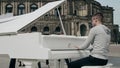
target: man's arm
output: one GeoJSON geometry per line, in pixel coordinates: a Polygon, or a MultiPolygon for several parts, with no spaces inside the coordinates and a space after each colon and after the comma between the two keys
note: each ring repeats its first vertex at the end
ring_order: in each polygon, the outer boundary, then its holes
{"type": "Polygon", "coordinates": [[[84,45],[79,46],[79,49],[85,49],[89,47],[90,45],[94,40],[96,33],[95,35],[95,31],[94,28],[92,28],[89,33],[88,37],[83,44],[84,45]]]}
{"type": "Polygon", "coordinates": [[[91,29],[89,33],[88,37],[83,44],[84,45],[71,45],[67,47],[72,48],[81,49],[85,49],[89,47],[92,41],[93,43],[95,35],[95,30],[93,29],[91,29]]]}

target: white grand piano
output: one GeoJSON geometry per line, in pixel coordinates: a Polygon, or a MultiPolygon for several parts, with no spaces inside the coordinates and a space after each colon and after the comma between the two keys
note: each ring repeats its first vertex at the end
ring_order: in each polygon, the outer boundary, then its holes
{"type": "MultiPolygon", "coordinates": [[[[31,60],[31,62],[35,60],[48,60],[53,59],[57,60],[59,59],[74,58],[79,57],[84,55],[88,55],[88,50],[81,52],[83,51],[78,51],[77,49],[71,48],[68,46],[73,45],[79,45],[83,43],[85,41],[86,37],[66,36],[68,35],[43,35],[39,32],[31,33],[19,33],[20,28],[21,29],[32,22],[45,14],[51,10],[56,8],[64,2],[66,1],[64,0],[59,1],[51,2],[47,4],[35,11],[31,13],[26,14],[18,16],[10,17],[11,18],[1,19],[0,22],[0,54],[3,55],[5,54],[10,56],[10,58],[15,58],[20,60],[20,59],[24,61],[25,60],[31,60]],[[80,52],[82,53],[80,54],[79,54],[80,52]]],[[[63,25],[61,19],[60,20],[63,28],[63,25]]],[[[53,68],[57,68],[57,65],[56,67],[53,68]]],[[[55,64],[57,62],[56,60],[55,64]]],[[[63,68],[62,66],[61,68],[63,68]]]]}
{"type": "MultiPolygon", "coordinates": [[[[65,2],[65,0],[61,0],[59,1],[51,2],[47,4],[35,11],[31,13],[26,14],[18,16],[10,17],[11,18],[1,19],[0,22],[0,55],[7,55],[11,58],[16,58],[14,59],[20,60],[24,62],[25,65],[26,63],[26,68],[32,68],[34,68],[29,66],[35,61],[52,60],[54,60],[54,67],[50,67],[53,68],[64,68],[64,60],[62,59],[72,58],[76,58],[81,57],[81,58],[89,55],[89,49],[83,50],[78,50],[74,48],[71,48],[68,46],[73,45],[80,45],[84,42],[87,37],[78,37],[74,36],[60,35],[43,35],[39,32],[27,33],[19,33],[19,30],[23,28],[24,27],[37,19],[45,14],[51,10],[56,8],[60,5],[65,2]],[[60,65],[58,61],[60,58],[61,60],[60,65]],[[28,63],[28,67],[27,66],[28,63]]],[[[61,24],[63,28],[63,25],[60,17],[61,24]]],[[[64,29],[63,30],[65,33],[64,29]]],[[[49,66],[47,67],[49,68],[49,66]]]]}

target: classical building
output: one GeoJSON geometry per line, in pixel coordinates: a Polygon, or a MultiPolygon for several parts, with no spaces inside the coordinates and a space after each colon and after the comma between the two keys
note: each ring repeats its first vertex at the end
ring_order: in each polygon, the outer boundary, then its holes
{"type": "MultiPolygon", "coordinates": [[[[91,16],[97,12],[102,12],[104,15],[104,24],[110,28],[112,32],[111,34],[112,36],[112,41],[115,41],[117,36],[118,28],[120,28],[116,25],[114,25],[113,14],[114,9],[111,7],[107,6],[103,6],[98,2],[94,0],[66,0],[66,2],[60,6],[59,5],[58,9],[60,12],[67,35],[72,35],[83,36],[88,35],[89,31],[91,27],[91,16]]],[[[27,26],[20,30],[20,32],[42,32],[44,34],[58,34],[63,34],[63,32],[60,24],[59,17],[56,8],[45,15],[41,17],[35,21],[31,24],[27,25],[27,26]]],[[[54,0],[0,0],[0,14],[13,13],[14,16],[20,15],[32,12],[49,2],[54,0]]]]}

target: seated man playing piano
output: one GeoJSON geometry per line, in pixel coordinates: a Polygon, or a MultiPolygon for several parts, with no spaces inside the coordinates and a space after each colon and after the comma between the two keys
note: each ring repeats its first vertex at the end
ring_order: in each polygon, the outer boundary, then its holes
{"type": "Polygon", "coordinates": [[[110,40],[111,36],[110,29],[103,25],[102,26],[103,21],[102,23],[103,19],[103,14],[101,13],[97,13],[93,15],[92,18],[92,23],[93,27],[90,31],[88,37],[84,43],[82,44],[84,45],[79,46],[81,45],[77,46],[71,46],[79,49],[85,49],[89,47],[91,43],[92,49],[90,52],[90,55],[89,56],[82,59],[80,59],[76,61],[74,61],[68,64],[68,68],[81,68],[83,66],[99,66],[106,65],[108,61],[108,55],[107,55],[109,51],[108,49],[110,44],[110,40]]]}

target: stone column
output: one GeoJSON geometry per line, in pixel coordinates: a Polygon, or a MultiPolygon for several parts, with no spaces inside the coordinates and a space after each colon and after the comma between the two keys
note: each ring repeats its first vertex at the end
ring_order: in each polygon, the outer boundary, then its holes
{"type": "Polygon", "coordinates": [[[40,6],[40,2],[39,0],[37,6],[38,4],[38,9],[40,6]]]}
{"type": "Polygon", "coordinates": [[[16,2],[14,2],[14,8],[13,6],[14,10],[14,15],[17,15],[17,11],[18,3],[16,2]]]}
{"type": "Polygon", "coordinates": [[[75,21],[74,26],[74,35],[77,35],[77,26],[75,21]]]}
{"type": "Polygon", "coordinates": [[[3,4],[2,9],[2,14],[5,14],[5,2],[3,2],[2,6],[3,4]]]}
{"type": "Polygon", "coordinates": [[[78,23],[77,28],[77,36],[81,36],[80,33],[80,23],[78,23]]]}
{"type": "Polygon", "coordinates": [[[0,1],[0,16],[1,14],[1,0],[0,1]]]}
{"type": "Polygon", "coordinates": [[[27,13],[31,12],[30,11],[30,4],[31,6],[30,2],[27,1],[27,13]]]}
{"type": "Polygon", "coordinates": [[[90,30],[89,25],[88,23],[87,25],[86,36],[88,36],[90,30]]]}
{"type": "Polygon", "coordinates": [[[71,25],[71,34],[74,35],[74,28],[75,30],[74,26],[74,22],[72,22],[71,25]]]}
{"type": "Polygon", "coordinates": [[[25,7],[25,13],[27,13],[27,9],[28,9],[26,0],[24,3],[25,7]]]}

